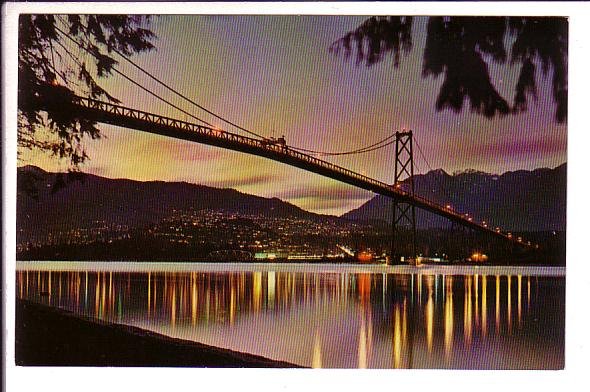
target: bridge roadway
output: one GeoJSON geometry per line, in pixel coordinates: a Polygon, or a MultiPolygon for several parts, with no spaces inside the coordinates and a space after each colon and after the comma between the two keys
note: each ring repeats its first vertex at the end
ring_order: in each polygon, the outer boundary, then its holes
{"type": "Polygon", "coordinates": [[[521,241],[508,234],[471,220],[462,214],[418,196],[414,196],[396,187],[360,174],[320,159],[294,150],[285,145],[270,143],[266,140],[248,137],[217,129],[130,108],[89,98],[76,96],[65,99],[53,99],[46,96],[38,98],[28,104],[40,109],[47,108],[63,111],[73,110],[81,117],[94,121],[200,143],[264,157],[312,172],[379,194],[404,202],[438,215],[469,228],[526,247],[531,245],[521,241]]]}

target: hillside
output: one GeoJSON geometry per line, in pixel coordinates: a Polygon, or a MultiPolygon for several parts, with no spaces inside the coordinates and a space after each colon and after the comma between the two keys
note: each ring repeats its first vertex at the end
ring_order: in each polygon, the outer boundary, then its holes
{"type": "Polygon", "coordinates": [[[181,182],[169,182],[155,181],[143,182],[124,179],[110,179],[93,175],[80,173],[74,177],[63,174],[45,172],[37,167],[27,166],[18,168],[17,181],[18,185],[17,198],[17,241],[20,242],[45,236],[53,231],[75,227],[79,228],[94,227],[101,222],[124,225],[131,227],[141,227],[161,221],[175,210],[212,210],[251,215],[261,215],[269,217],[297,217],[311,219],[317,219],[322,217],[275,198],[266,198],[245,194],[232,189],[221,189],[181,182]],[[34,191],[30,191],[32,178],[35,184],[34,191]]]}

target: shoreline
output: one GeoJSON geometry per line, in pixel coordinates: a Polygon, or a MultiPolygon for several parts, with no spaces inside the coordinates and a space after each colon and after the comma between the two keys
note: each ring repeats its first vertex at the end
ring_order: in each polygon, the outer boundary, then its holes
{"type": "Polygon", "coordinates": [[[137,262],[101,261],[16,261],[16,271],[47,271],[130,272],[175,272],[179,273],[188,272],[253,272],[264,271],[287,272],[334,273],[370,273],[430,275],[434,274],[449,275],[481,274],[494,275],[520,275],[566,277],[566,266],[548,266],[538,265],[534,266],[472,265],[443,265],[423,264],[419,266],[371,264],[291,263],[216,263],[194,262],[137,262]]]}
{"type": "Polygon", "coordinates": [[[15,361],[17,366],[97,366],[120,367],[204,367],[227,368],[298,368],[302,366],[282,361],[278,361],[255,355],[220,348],[199,343],[170,337],[135,327],[112,323],[77,315],[68,311],[24,300],[17,299],[15,310],[15,361]]]}

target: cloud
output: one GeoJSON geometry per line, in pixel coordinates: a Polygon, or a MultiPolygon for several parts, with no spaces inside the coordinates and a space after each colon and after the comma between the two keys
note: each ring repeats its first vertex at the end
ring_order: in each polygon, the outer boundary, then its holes
{"type": "Polygon", "coordinates": [[[112,175],[112,171],[110,167],[106,165],[91,165],[93,166],[83,167],[82,166],[81,170],[86,173],[104,177],[109,177],[112,175]]]}
{"type": "Polygon", "coordinates": [[[503,156],[514,157],[523,155],[527,156],[540,155],[548,155],[556,153],[562,153],[566,151],[567,142],[564,138],[536,137],[536,138],[517,140],[504,139],[499,141],[495,141],[491,143],[485,143],[474,146],[473,151],[477,154],[485,156],[505,157],[503,156]]]}
{"type": "Polygon", "coordinates": [[[267,184],[275,181],[281,177],[277,175],[271,174],[258,174],[260,175],[242,176],[233,176],[227,177],[223,179],[218,179],[208,180],[203,183],[209,186],[223,188],[234,188],[241,187],[267,184]]]}
{"type": "Polygon", "coordinates": [[[330,183],[325,185],[317,184],[300,185],[280,190],[275,192],[276,196],[283,200],[287,201],[308,211],[312,211],[318,213],[334,215],[340,215],[353,209],[358,207],[373,196],[371,192],[344,184],[330,183]]]}
{"type": "Polygon", "coordinates": [[[308,211],[321,214],[340,216],[345,213],[359,207],[371,198],[359,199],[341,199],[319,198],[302,198],[300,199],[286,199],[286,201],[308,211]]]}
{"type": "Polygon", "coordinates": [[[150,148],[162,154],[166,154],[172,156],[175,160],[183,162],[198,162],[216,160],[224,157],[228,155],[229,151],[218,148],[206,146],[201,144],[177,140],[170,139],[166,140],[157,140],[152,142],[150,148]]]}
{"type": "Polygon", "coordinates": [[[328,200],[356,200],[365,199],[371,196],[371,192],[345,184],[331,183],[326,185],[316,184],[312,184],[287,188],[276,192],[278,198],[287,199],[305,199],[328,200]]]}

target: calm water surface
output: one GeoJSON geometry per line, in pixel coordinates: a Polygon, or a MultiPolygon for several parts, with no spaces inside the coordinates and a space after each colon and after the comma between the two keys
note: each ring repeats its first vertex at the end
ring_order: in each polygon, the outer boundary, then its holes
{"type": "Polygon", "coordinates": [[[559,369],[564,367],[565,285],[563,270],[546,268],[399,268],[382,266],[201,264],[173,263],[141,263],[133,265],[121,263],[98,263],[18,262],[17,267],[17,296],[111,322],[131,325],[167,335],[311,367],[338,368],[454,368],[477,369],[559,369]]]}

